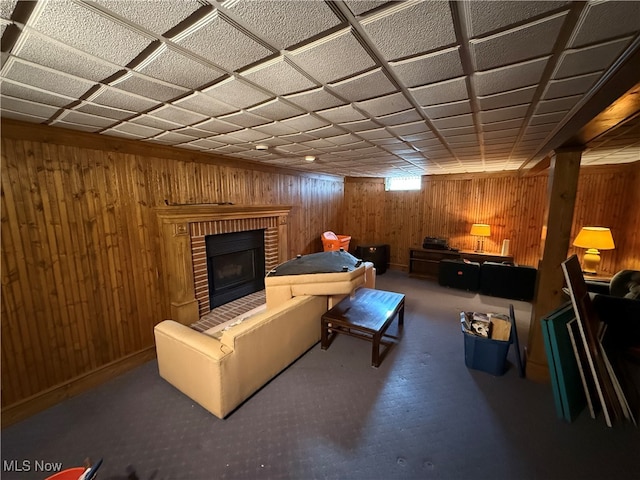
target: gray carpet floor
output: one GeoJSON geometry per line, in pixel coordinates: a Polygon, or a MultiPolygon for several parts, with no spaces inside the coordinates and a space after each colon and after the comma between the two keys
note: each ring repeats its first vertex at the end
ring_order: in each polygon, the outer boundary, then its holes
{"type": "MultiPolygon", "coordinates": [[[[586,411],[570,424],[556,417],[551,387],[518,377],[513,347],[509,352],[510,369],[501,377],[466,368],[458,314],[462,310],[508,312],[509,302],[515,306],[521,345],[525,346],[531,305],[444,288],[431,281],[410,278],[402,272],[389,271],[378,277],[377,288],[406,293],[405,327],[400,339],[378,369],[370,366],[371,344],[352,337],[338,336],[326,352],[315,346],[224,420],[217,419],[160,378],[154,360],[101,386],[2,430],[2,479],[44,479],[48,474],[35,471],[36,462],[62,462],[65,468],[81,465],[85,457],[105,459],[98,476],[99,480],[220,479],[626,479],[639,478],[640,430],[626,423],[609,429],[602,418],[591,419],[586,411]],[[11,460],[26,461],[31,471],[11,471],[11,460]]],[[[397,333],[395,321],[389,333],[397,333]]]]}

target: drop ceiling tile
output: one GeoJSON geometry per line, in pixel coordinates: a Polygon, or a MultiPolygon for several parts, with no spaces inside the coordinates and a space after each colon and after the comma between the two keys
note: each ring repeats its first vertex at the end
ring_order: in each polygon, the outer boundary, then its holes
{"type": "Polygon", "coordinates": [[[477,70],[483,71],[551,54],[561,28],[568,12],[562,12],[549,17],[483,38],[470,41],[470,50],[477,70]]]}
{"type": "Polygon", "coordinates": [[[40,103],[7,96],[3,94],[0,98],[0,104],[3,110],[10,110],[14,112],[32,116],[44,119],[46,119],[54,115],[60,109],[54,106],[51,106],[40,103]]]}
{"type": "Polygon", "coordinates": [[[165,102],[188,93],[187,89],[180,87],[158,82],[150,78],[134,73],[130,73],[123,79],[111,84],[122,90],[160,101],[165,102]]]}
{"type": "MultiPolygon", "coordinates": [[[[234,137],[227,133],[221,134],[209,138],[209,140],[215,141],[220,143],[224,146],[229,145],[233,145],[245,143],[245,140],[234,137]]],[[[221,148],[223,147],[218,147],[221,148]]]]}
{"type": "Polygon", "coordinates": [[[215,99],[208,95],[198,92],[194,92],[194,93],[171,103],[186,110],[199,113],[211,117],[218,116],[230,113],[238,109],[215,99]]]}
{"type": "Polygon", "coordinates": [[[401,92],[391,94],[368,100],[357,102],[356,105],[361,109],[365,111],[374,117],[377,117],[413,108],[411,104],[401,92]]]}
{"type": "Polygon", "coordinates": [[[459,54],[459,47],[454,47],[425,55],[395,62],[390,62],[391,67],[403,84],[409,87],[419,86],[450,79],[464,74],[459,54]]]}
{"type": "Polygon", "coordinates": [[[518,89],[492,95],[478,97],[481,110],[489,110],[516,105],[527,104],[531,102],[538,87],[536,84],[532,86],[518,89]]]}
{"type": "Polygon", "coordinates": [[[105,131],[106,134],[112,131],[119,132],[136,136],[143,138],[150,137],[163,133],[162,130],[141,125],[137,125],[129,122],[124,122],[112,128],[105,131]]]}
{"type": "Polygon", "coordinates": [[[345,105],[341,106],[335,107],[325,110],[323,110],[316,112],[321,116],[327,120],[332,123],[342,123],[352,121],[365,119],[366,118],[363,114],[358,111],[354,109],[352,105],[345,105]]]}
{"type": "Polygon", "coordinates": [[[341,135],[347,133],[343,128],[340,128],[333,125],[322,127],[317,129],[309,130],[306,133],[316,138],[326,138],[334,136],[341,135]]]}
{"type": "Polygon", "coordinates": [[[23,34],[17,47],[13,52],[15,56],[43,66],[55,69],[74,76],[94,81],[99,81],[116,73],[121,68],[116,65],[110,64],[41,35],[32,30],[27,30],[23,34]]]}
{"type": "Polygon", "coordinates": [[[467,113],[471,113],[471,105],[468,99],[460,101],[442,104],[423,108],[423,110],[430,119],[436,119],[444,117],[459,115],[467,113]]]}
{"type": "Polygon", "coordinates": [[[501,108],[480,112],[480,119],[483,124],[498,122],[515,119],[523,118],[528,110],[529,105],[517,105],[517,106],[501,108]]]}
{"type": "Polygon", "coordinates": [[[139,1],[105,0],[91,0],[92,3],[96,3],[104,7],[118,15],[158,35],[163,34],[195,12],[202,5],[195,1],[155,0],[151,1],[147,0],[139,1]]]}
{"type": "Polygon", "coordinates": [[[366,120],[362,120],[351,122],[347,122],[339,125],[343,128],[353,132],[358,132],[364,130],[368,130],[381,126],[369,119],[364,119],[366,120]]]}
{"type": "Polygon", "coordinates": [[[223,154],[227,154],[243,152],[246,150],[246,147],[235,145],[226,145],[213,150],[215,150],[215,151],[223,154]]]}
{"type": "Polygon", "coordinates": [[[518,23],[564,6],[569,7],[572,2],[566,1],[535,1],[519,2],[517,8],[509,8],[513,5],[506,1],[498,1],[494,2],[465,2],[463,3],[468,21],[468,32],[470,37],[474,37],[518,23]]]}
{"type": "Polygon", "coordinates": [[[404,134],[403,139],[409,142],[416,142],[424,140],[431,140],[435,138],[437,138],[433,132],[429,131],[426,132],[409,135],[405,135],[404,134]]]}
{"type": "Polygon", "coordinates": [[[291,59],[314,78],[322,83],[329,83],[355,74],[374,67],[376,64],[349,29],[344,29],[291,52],[291,59]]]}
{"type": "Polygon", "coordinates": [[[322,87],[295,94],[283,96],[284,98],[308,111],[316,111],[344,104],[345,103],[322,87]]]}
{"type": "Polygon", "coordinates": [[[119,131],[112,129],[111,129],[103,131],[99,134],[110,136],[121,138],[131,139],[136,140],[140,140],[144,138],[143,136],[133,134],[128,132],[119,131]]]}
{"type": "Polygon", "coordinates": [[[217,119],[243,127],[253,127],[270,123],[270,119],[265,118],[251,113],[245,110],[241,110],[241,111],[217,117],[219,118],[217,119]]]}
{"type": "Polygon", "coordinates": [[[181,143],[183,144],[176,145],[176,147],[185,149],[189,150],[204,151],[206,151],[210,149],[208,148],[190,143],[181,143]]]}
{"type": "Polygon", "coordinates": [[[377,117],[376,120],[380,123],[387,126],[397,125],[416,121],[423,120],[422,116],[414,109],[407,110],[377,117]]]}
{"type": "Polygon", "coordinates": [[[199,89],[214,82],[219,79],[224,75],[223,71],[203,62],[191,57],[163,44],[146,61],[135,67],[135,70],[160,80],[185,87],[191,89],[199,89]]]}
{"type": "Polygon", "coordinates": [[[215,64],[228,71],[235,71],[275,53],[259,43],[228,22],[222,15],[215,11],[210,16],[210,22],[178,42],[181,46],[211,61],[215,64]]]}
{"type": "MultiPolygon", "coordinates": [[[[506,139],[504,138],[510,139],[515,138],[521,129],[517,128],[515,129],[499,130],[488,132],[483,132],[483,137],[485,140],[502,139],[506,139]]],[[[513,143],[513,141],[510,142],[513,143]]]]}
{"type": "Polygon", "coordinates": [[[273,120],[280,120],[299,115],[303,113],[299,108],[288,103],[279,98],[277,98],[247,109],[251,113],[273,120]]]}
{"type": "Polygon", "coordinates": [[[240,140],[244,142],[253,142],[265,139],[270,137],[270,134],[263,133],[246,128],[246,129],[241,130],[227,134],[229,136],[240,140]]]}
{"type": "Polygon", "coordinates": [[[600,77],[602,72],[593,73],[559,80],[551,80],[543,97],[545,99],[551,99],[570,96],[576,94],[581,94],[587,92],[591,87],[600,77]]]}
{"type": "Polygon", "coordinates": [[[625,35],[637,34],[640,17],[640,2],[634,1],[624,1],[615,3],[605,2],[589,2],[583,12],[579,21],[578,26],[570,42],[571,47],[579,47],[611,39],[617,37],[625,35]]]}
{"type": "Polygon", "coordinates": [[[305,114],[300,116],[282,120],[283,124],[290,127],[300,131],[303,131],[315,129],[328,125],[328,122],[327,122],[309,114],[305,114]]]}
{"type": "Polygon", "coordinates": [[[265,101],[273,97],[235,78],[231,77],[203,90],[204,93],[222,102],[240,109],[248,107],[265,101]]]}
{"type": "Polygon", "coordinates": [[[99,127],[100,129],[108,127],[116,122],[112,119],[88,114],[72,110],[66,110],[60,115],[59,120],[66,122],[73,123],[81,125],[84,124],[95,127],[99,127]]]}
{"type": "Polygon", "coordinates": [[[567,50],[563,52],[553,75],[553,79],[558,79],[575,76],[607,69],[622,52],[630,42],[630,37],[579,49],[567,50]]]}
{"type": "Polygon", "coordinates": [[[567,111],[574,107],[579,101],[583,98],[582,95],[576,95],[574,96],[543,101],[539,103],[535,113],[538,114],[548,113],[560,111],[567,111]]]}
{"type": "Polygon", "coordinates": [[[225,143],[215,141],[210,139],[204,139],[204,138],[199,140],[195,140],[189,143],[198,147],[208,149],[215,148],[219,148],[225,145],[223,144],[225,143]]]}
{"type": "Polygon", "coordinates": [[[336,83],[330,84],[331,89],[341,96],[352,102],[356,102],[388,94],[396,91],[395,87],[381,69],[379,68],[336,83]]]}
{"type": "Polygon", "coordinates": [[[448,2],[399,2],[390,7],[368,17],[360,22],[375,45],[387,60],[392,60],[418,54],[454,44],[456,40],[450,8],[448,2]]]}
{"type": "Polygon", "coordinates": [[[17,98],[33,101],[44,104],[61,107],[69,104],[73,102],[75,98],[56,94],[35,88],[28,85],[24,85],[14,82],[4,76],[0,85],[1,87],[2,94],[17,98]]]}
{"type": "Polygon", "coordinates": [[[61,120],[57,119],[51,122],[52,127],[53,126],[68,129],[77,130],[85,132],[95,133],[101,131],[102,127],[87,125],[89,124],[79,124],[70,122],[66,122],[61,120]]]}
{"type": "Polygon", "coordinates": [[[334,146],[336,146],[324,138],[320,138],[320,139],[311,140],[303,142],[301,143],[304,145],[310,148],[319,149],[325,148],[329,148],[334,146]]]}
{"type": "Polygon", "coordinates": [[[229,11],[234,18],[238,18],[252,29],[271,42],[280,50],[290,47],[331,28],[336,26],[341,22],[324,2],[275,1],[269,2],[267,9],[261,2],[243,0],[236,2],[230,2],[229,11]],[[282,28],[284,24],[288,28],[282,28]]]}
{"type": "Polygon", "coordinates": [[[192,127],[185,127],[174,130],[178,133],[182,133],[190,136],[194,138],[203,139],[210,137],[212,134],[211,132],[192,127]]]}
{"type": "Polygon", "coordinates": [[[549,133],[554,129],[556,125],[552,124],[541,124],[543,125],[529,126],[528,126],[526,130],[526,134],[531,134],[544,133],[545,135],[549,133]]]}
{"type": "Polygon", "coordinates": [[[97,93],[96,95],[91,97],[92,102],[97,104],[124,110],[133,111],[145,111],[159,104],[158,103],[147,98],[141,97],[137,95],[126,92],[113,87],[103,86],[97,93]]]}
{"type": "Polygon", "coordinates": [[[473,117],[470,113],[456,116],[446,117],[432,121],[436,128],[441,129],[455,128],[459,127],[472,126],[474,122],[473,121],[473,117]]]}
{"type": "Polygon", "coordinates": [[[437,137],[432,139],[418,140],[414,141],[410,141],[411,145],[419,150],[428,150],[434,146],[441,147],[442,145],[441,141],[437,137]]]}
{"type": "Polygon", "coordinates": [[[170,105],[164,105],[159,108],[149,112],[149,115],[164,119],[187,126],[193,124],[200,122],[207,119],[207,117],[194,112],[189,111],[170,105]]]}
{"type": "Polygon", "coordinates": [[[515,128],[519,128],[522,126],[523,120],[522,118],[510,119],[512,120],[501,121],[490,123],[485,123],[481,126],[483,131],[488,132],[499,130],[511,129],[515,128]]]}
{"type": "Polygon", "coordinates": [[[410,135],[419,133],[428,132],[429,128],[423,120],[420,121],[388,127],[393,133],[397,135],[402,137],[406,135],[410,135]]]}
{"type": "Polygon", "coordinates": [[[254,130],[275,136],[280,135],[292,134],[296,132],[296,130],[277,121],[256,127],[255,126],[254,130]]]}
{"type": "Polygon", "coordinates": [[[528,86],[536,85],[539,81],[541,77],[549,57],[542,58],[498,68],[484,72],[478,72],[473,79],[475,83],[477,96],[485,96],[517,89],[528,86]]]}
{"type": "Polygon", "coordinates": [[[343,145],[352,144],[360,141],[359,138],[352,134],[349,133],[347,134],[327,138],[327,140],[334,144],[339,145],[343,145]]]}
{"type": "Polygon", "coordinates": [[[181,124],[148,115],[143,114],[129,120],[130,123],[144,125],[162,130],[171,130],[179,128],[182,126],[181,124]]]}
{"type": "Polygon", "coordinates": [[[358,132],[359,136],[367,140],[376,140],[389,138],[393,138],[392,134],[384,128],[375,129],[358,132]]]}
{"type": "Polygon", "coordinates": [[[370,11],[375,8],[377,8],[390,2],[387,0],[345,0],[344,2],[349,8],[354,15],[358,16],[370,11]]]}
{"type": "Polygon", "coordinates": [[[254,67],[249,70],[242,72],[242,76],[248,80],[278,95],[284,95],[309,89],[316,86],[313,82],[293,67],[284,57],[280,56],[263,64],[254,67]]]}
{"type": "Polygon", "coordinates": [[[308,141],[316,139],[316,137],[306,133],[293,133],[295,134],[291,134],[281,135],[280,137],[281,139],[291,143],[299,142],[308,141]]]}
{"type": "Polygon", "coordinates": [[[202,130],[209,131],[213,133],[221,134],[239,130],[242,128],[238,126],[227,122],[216,119],[210,119],[192,126],[202,130]]]}
{"type": "Polygon", "coordinates": [[[18,0],[6,0],[1,2],[0,3],[0,18],[10,20],[12,14],[17,4],[18,0]]]}
{"type": "Polygon", "coordinates": [[[475,145],[478,139],[476,133],[468,133],[470,134],[454,135],[449,136],[445,135],[447,143],[452,144],[464,144],[475,145]]]}
{"type": "Polygon", "coordinates": [[[129,28],[118,22],[113,21],[78,3],[67,0],[48,1],[36,17],[32,16],[28,21],[28,25],[46,35],[85,52],[118,65],[126,65],[132,60],[151,42],[152,38],[141,34],[129,28]]]}
{"type": "Polygon", "coordinates": [[[558,112],[539,115],[534,115],[530,121],[530,125],[534,125],[547,124],[551,123],[556,125],[566,116],[567,112],[558,112]]]}
{"type": "Polygon", "coordinates": [[[78,98],[94,86],[93,82],[68,75],[15,58],[10,58],[5,65],[3,69],[3,77],[25,85],[27,85],[73,98],[78,98]]]}
{"type": "Polygon", "coordinates": [[[190,136],[176,132],[165,132],[151,139],[156,142],[170,145],[174,145],[188,142],[194,140],[194,138],[190,136]]]}
{"type": "Polygon", "coordinates": [[[134,115],[134,112],[104,106],[91,103],[92,102],[82,102],[82,104],[76,107],[75,106],[75,110],[85,113],[91,114],[114,119],[119,120],[123,120],[130,117],[134,115]]]}
{"type": "Polygon", "coordinates": [[[420,87],[409,88],[409,90],[419,104],[424,107],[440,104],[454,102],[467,99],[468,94],[464,76],[460,78],[449,80],[420,87]]]}

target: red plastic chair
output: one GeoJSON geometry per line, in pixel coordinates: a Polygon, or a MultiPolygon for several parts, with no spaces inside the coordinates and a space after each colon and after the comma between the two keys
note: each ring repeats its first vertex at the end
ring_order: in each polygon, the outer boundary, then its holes
{"type": "Polygon", "coordinates": [[[331,231],[326,231],[321,235],[323,246],[323,251],[337,251],[341,248],[348,252],[351,236],[343,235],[338,235],[331,231]]]}

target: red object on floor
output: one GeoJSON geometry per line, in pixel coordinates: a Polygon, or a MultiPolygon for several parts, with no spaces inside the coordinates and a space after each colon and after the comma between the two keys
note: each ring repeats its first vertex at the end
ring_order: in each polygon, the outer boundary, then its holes
{"type": "Polygon", "coordinates": [[[60,471],[51,476],[48,477],[44,480],[78,480],[81,475],[85,472],[86,468],[82,467],[75,467],[60,471]]]}
{"type": "Polygon", "coordinates": [[[343,235],[338,235],[331,231],[327,231],[322,234],[323,251],[337,251],[341,248],[348,252],[351,236],[343,235]]]}

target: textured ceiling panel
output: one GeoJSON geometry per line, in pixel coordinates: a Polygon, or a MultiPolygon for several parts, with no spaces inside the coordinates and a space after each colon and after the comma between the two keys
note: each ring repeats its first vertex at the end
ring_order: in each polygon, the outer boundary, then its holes
{"type": "Polygon", "coordinates": [[[603,41],[618,37],[637,33],[638,27],[640,20],[640,2],[636,1],[623,1],[617,2],[614,9],[609,2],[596,2],[592,1],[586,7],[580,20],[579,26],[570,43],[570,47],[579,47],[594,43],[603,41]]]}
{"type": "Polygon", "coordinates": [[[329,86],[334,92],[352,102],[360,101],[394,92],[396,88],[381,69],[375,69],[375,70],[367,72],[337,83],[329,84],[329,86]]]}
{"type": "Polygon", "coordinates": [[[481,2],[472,1],[463,3],[469,20],[469,37],[475,37],[493,31],[507,27],[512,24],[517,24],[529,18],[535,17],[558,8],[570,5],[571,2],[563,1],[524,1],[518,2],[517,6],[509,1],[503,1],[481,2]]]}
{"type": "Polygon", "coordinates": [[[392,4],[389,8],[368,17],[361,22],[365,30],[387,61],[418,54],[451,45],[456,42],[451,13],[448,2],[416,2],[411,0],[406,2],[392,4]]]}
{"type": "Polygon", "coordinates": [[[211,61],[216,65],[229,71],[233,71],[271,55],[273,52],[230,24],[220,14],[215,14],[210,17],[210,22],[179,42],[181,46],[211,61]]]}
{"type": "Polygon", "coordinates": [[[16,82],[71,97],[79,97],[86,93],[94,84],[86,80],[60,73],[53,70],[12,58],[5,65],[3,69],[3,76],[16,82]]]}
{"type": "Polygon", "coordinates": [[[238,18],[267,40],[272,41],[274,46],[280,50],[290,47],[339,24],[339,20],[324,2],[314,2],[295,0],[282,0],[270,1],[269,8],[265,8],[261,2],[253,0],[244,0],[231,3],[229,10],[234,18],[238,18]],[[287,28],[282,28],[282,25],[287,25],[287,28]]]}
{"type": "Polygon", "coordinates": [[[147,75],[170,83],[174,83],[181,86],[194,89],[210,84],[219,79],[223,76],[223,72],[215,68],[211,65],[206,65],[187,56],[171,48],[164,48],[163,46],[159,55],[141,68],[137,67],[136,69],[147,75]]]}
{"type": "Polygon", "coordinates": [[[239,109],[248,107],[272,98],[270,96],[255,88],[241,81],[234,78],[229,78],[210,87],[203,90],[203,92],[212,97],[225,103],[233,106],[239,109]]]}
{"type": "Polygon", "coordinates": [[[142,27],[158,35],[162,35],[169,30],[175,25],[184,20],[201,7],[203,5],[195,0],[138,0],[134,1],[110,0],[90,0],[91,2],[107,8],[118,15],[129,20],[134,24],[142,27]]]}
{"type": "Polygon", "coordinates": [[[369,69],[375,65],[373,60],[348,28],[291,52],[291,59],[314,78],[323,83],[328,83],[369,69]],[[326,58],[333,58],[332,62],[326,63],[326,58]]]}
{"type": "Polygon", "coordinates": [[[228,105],[200,92],[194,92],[194,93],[178,100],[172,103],[184,109],[199,113],[208,116],[215,117],[236,111],[238,109],[229,105],[228,105]]]}
{"type": "Polygon", "coordinates": [[[46,67],[54,68],[69,74],[94,81],[99,81],[119,71],[121,68],[115,65],[100,61],[96,58],[38,34],[33,31],[27,31],[23,36],[21,43],[14,53],[19,57],[46,67]]]}
{"type": "MultiPolygon", "coordinates": [[[[597,113],[592,107],[604,89],[623,83],[627,89],[640,82],[640,75],[628,63],[640,50],[640,1],[480,1],[458,2],[433,1],[207,0],[40,0],[33,2],[33,14],[13,0],[0,1],[0,31],[2,35],[1,112],[3,117],[202,151],[320,173],[367,176],[434,174],[528,169],[573,135],[597,113]],[[319,160],[311,163],[303,160],[305,154],[315,154],[319,160]],[[267,152],[255,150],[257,142],[270,146],[267,152]]],[[[631,127],[613,140],[592,142],[587,148],[589,165],[640,160],[640,131],[631,127]]]]}
{"type": "Polygon", "coordinates": [[[464,73],[459,54],[459,48],[455,47],[437,52],[408,59],[390,63],[402,83],[409,87],[414,87],[458,77],[464,73]]]}
{"type": "Polygon", "coordinates": [[[262,87],[279,95],[284,95],[309,89],[316,86],[316,85],[292,66],[282,56],[278,58],[242,73],[242,76],[248,80],[262,87]]]}
{"type": "Polygon", "coordinates": [[[53,0],[45,3],[43,9],[38,17],[30,23],[32,27],[42,33],[69,45],[98,57],[120,65],[125,65],[136,57],[138,53],[150,43],[151,38],[143,35],[114,21],[110,20],[90,9],[81,6],[70,0],[53,0]]]}
{"type": "Polygon", "coordinates": [[[475,61],[476,68],[481,71],[520,62],[534,58],[549,55],[551,52],[566,16],[565,12],[545,19],[497,34],[470,42],[472,55],[475,61]]]}

